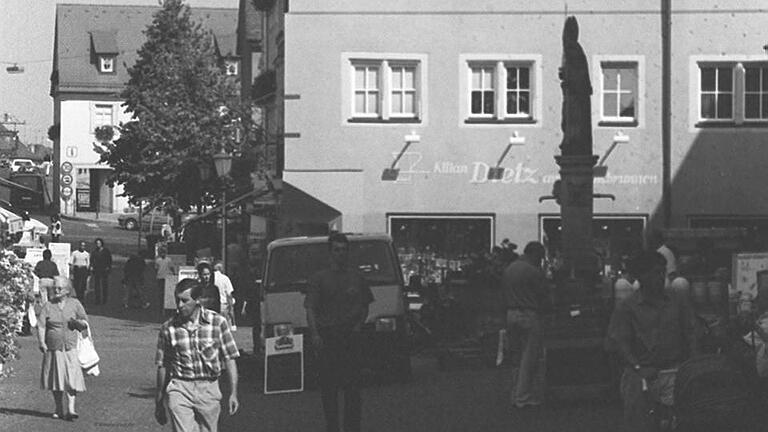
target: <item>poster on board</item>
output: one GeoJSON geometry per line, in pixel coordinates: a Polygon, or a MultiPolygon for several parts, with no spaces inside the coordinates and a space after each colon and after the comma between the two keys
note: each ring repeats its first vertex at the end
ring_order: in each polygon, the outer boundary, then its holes
{"type": "Polygon", "coordinates": [[[39,261],[42,261],[43,257],[43,253],[44,249],[42,248],[27,248],[25,257],[24,261],[30,264],[34,268],[39,261]]]}
{"type": "Polygon", "coordinates": [[[758,282],[757,273],[763,270],[768,270],[768,252],[762,252],[758,253],[741,253],[733,254],[732,277],[732,286],[731,291],[747,292],[756,298],[758,291],[758,282]]]}
{"type": "Polygon", "coordinates": [[[56,243],[52,242],[48,244],[48,246],[52,253],[52,261],[57,264],[59,274],[65,277],[69,277],[69,269],[71,249],[71,245],[68,243],[56,243]]]}
{"type": "Polygon", "coordinates": [[[265,340],[264,389],[264,394],[273,394],[303,391],[304,383],[303,334],[270,337],[265,340]]]}

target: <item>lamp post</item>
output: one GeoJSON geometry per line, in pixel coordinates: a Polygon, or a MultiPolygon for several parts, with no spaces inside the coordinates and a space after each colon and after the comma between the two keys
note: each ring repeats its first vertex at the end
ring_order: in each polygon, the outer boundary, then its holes
{"type": "Polygon", "coordinates": [[[227,205],[226,200],[226,177],[230,174],[233,156],[231,154],[227,153],[222,149],[218,154],[213,155],[213,159],[216,171],[224,186],[222,192],[222,228],[221,251],[221,259],[224,265],[224,270],[226,273],[226,237],[227,215],[226,209],[227,205]]]}

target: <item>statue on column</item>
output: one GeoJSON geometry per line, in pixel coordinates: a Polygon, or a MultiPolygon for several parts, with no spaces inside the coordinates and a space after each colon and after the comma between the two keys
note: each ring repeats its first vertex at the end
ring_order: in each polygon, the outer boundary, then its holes
{"type": "Polygon", "coordinates": [[[560,147],[563,156],[581,155],[592,155],[592,141],[591,104],[590,99],[592,91],[587,60],[584,51],[578,41],[579,28],[576,19],[571,16],[566,19],[563,34],[563,49],[562,64],[559,70],[563,95],[562,116],[561,127],[564,135],[560,147]]]}

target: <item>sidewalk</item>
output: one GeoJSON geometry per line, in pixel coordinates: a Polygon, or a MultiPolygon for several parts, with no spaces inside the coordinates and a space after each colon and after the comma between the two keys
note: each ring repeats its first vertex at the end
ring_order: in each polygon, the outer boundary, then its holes
{"type": "Polygon", "coordinates": [[[97,213],[93,212],[76,212],[74,216],[61,214],[61,218],[65,220],[69,220],[86,221],[112,222],[117,223],[120,213],[107,213],[101,212],[97,213]]]}

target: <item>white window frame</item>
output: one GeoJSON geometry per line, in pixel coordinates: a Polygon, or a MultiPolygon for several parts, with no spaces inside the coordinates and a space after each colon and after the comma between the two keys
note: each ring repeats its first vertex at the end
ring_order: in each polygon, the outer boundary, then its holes
{"type": "Polygon", "coordinates": [[[542,55],[538,54],[459,54],[459,70],[461,79],[459,85],[459,123],[461,127],[480,127],[484,124],[507,123],[516,123],[522,126],[541,127],[543,91],[542,74],[542,55]],[[494,113],[472,113],[472,68],[491,66],[494,72],[494,113]],[[528,68],[528,75],[529,113],[507,113],[507,95],[509,90],[507,86],[508,69],[513,67],[520,68],[528,68]]]}
{"type": "Polygon", "coordinates": [[[116,119],[116,106],[114,103],[102,102],[92,102],[90,105],[90,134],[95,134],[95,129],[100,126],[107,125],[114,127],[117,124],[116,119]],[[109,123],[104,123],[99,120],[100,114],[109,118],[109,123]],[[109,114],[99,112],[101,109],[105,110],[109,109],[109,114]]]}
{"type": "Polygon", "coordinates": [[[736,120],[737,115],[736,111],[738,91],[736,87],[737,73],[737,68],[735,64],[721,63],[699,63],[697,102],[698,104],[698,116],[700,122],[731,122],[736,120]],[[710,94],[715,96],[715,118],[706,118],[702,116],[702,99],[705,94],[710,94]],[[718,97],[721,95],[731,95],[731,112],[729,117],[719,117],[717,112],[718,108],[718,97]],[[702,87],[702,76],[704,69],[715,69],[715,89],[705,91],[702,87]],[[721,69],[730,69],[731,73],[731,86],[730,93],[719,88],[719,75],[721,69]]]}
{"type": "Polygon", "coordinates": [[[352,72],[353,91],[352,96],[352,116],[355,118],[381,118],[383,109],[382,81],[382,67],[381,63],[369,61],[355,61],[351,62],[352,72]],[[364,111],[358,111],[356,105],[356,100],[359,93],[363,93],[363,107],[364,111]],[[375,93],[377,100],[374,112],[369,112],[369,100],[375,93]],[[363,75],[364,79],[363,83],[358,83],[356,79],[358,69],[364,69],[363,75]],[[370,72],[375,69],[376,71],[376,83],[370,83],[370,72]]]}
{"type": "Polygon", "coordinates": [[[627,123],[636,121],[638,112],[638,85],[639,77],[637,64],[630,62],[613,62],[607,61],[601,63],[600,84],[600,91],[601,95],[600,100],[601,120],[605,122],[622,122],[627,123]],[[616,88],[606,89],[605,74],[606,70],[626,70],[628,69],[634,70],[636,77],[636,82],[634,88],[627,90],[622,89],[622,77],[621,73],[617,73],[616,88]],[[621,95],[628,94],[634,97],[634,116],[621,116],[621,95]],[[609,94],[616,99],[616,103],[617,115],[610,115],[611,113],[606,113],[605,99],[609,94]]]}
{"type": "Polygon", "coordinates": [[[99,67],[99,73],[115,73],[116,56],[112,55],[98,55],[99,67]]]}
{"type": "Polygon", "coordinates": [[[768,74],[768,63],[764,62],[743,62],[742,66],[744,70],[744,80],[742,104],[745,123],[764,123],[768,122],[768,109],[764,110],[762,100],[768,99],[768,87],[763,87],[763,79],[762,75],[768,74]],[[746,102],[748,93],[758,95],[759,105],[759,109],[761,113],[760,117],[747,117],[747,111],[746,102]],[[754,68],[760,70],[759,84],[761,88],[757,91],[751,91],[747,90],[747,81],[746,79],[747,69],[754,68]]]}
{"type": "Polygon", "coordinates": [[[645,104],[646,100],[645,77],[645,57],[641,55],[594,55],[591,59],[593,95],[591,100],[592,104],[592,117],[595,121],[594,127],[608,129],[643,128],[645,124],[645,104]],[[632,120],[628,117],[605,117],[603,107],[603,65],[635,65],[637,76],[635,106],[635,116],[632,120]]]}
{"type": "Polygon", "coordinates": [[[341,93],[342,124],[346,126],[377,125],[385,126],[406,123],[417,123],[425,126],[427,120],[427,88],[426,84],[427,68],[427,54],[401,53],[346,52],[341,55],[341,93]],[[356,84],[355,79],[355,67],[365,65],[378,67],[378,113],[357,113],[355,103],[356,84]],[[407,113],[397,112],[393,107],[394,100],[392,92],[401,91],[393,82],[393,68],[414,68],[414,89],[405,89],[405,91],[414,93],[413,112],[407,113]]]}
{"type": "Polygon", "coordinates": [[[388,61],[388,68],[386,72],[389,83],[389,116],[392,118],[418,118],[418,91],[419,87],[418,76],[418,64],[411,62],[402,62],[388,61]],[[404,83],[398,84],[394,82],[394,69],[400,69],[401,74],[401,78],[404,82],[405,70],[412,70],[413,76],[413,87],[405,87],[404,83]],[[405,111],[405,99],[408,94],[413,94],[413,108],[411,112],[405,111]],[[394,108],[395,100],[394,96],[395,92],[401,95],[401,105],[399,113],[394,108]]]}
{"type": "Polygon", "coordinates": [[[240,71],[240,61],[237,59],[224,59],[225,74],[228,76],[238,76],[240,71]]]}
{"type": "Polygon", "coordinates": [[[504,94],[498,96],[503,99],[504,117],[507,118],[531,118],[532,104],[532,100],[534,93],[532,82],[533,68],[531,64],[523,63],[516,63],[508,62],[503,65],[502,75],[501,78],[505,84],[504,94]],[[519,97],[521,93],[526,92],[528,93],[528,113],[509,113],[509,100],[508,96],[510,92],[516,92],[518,96],[518,107],[519,105],[519,97]],[[526,88],[520,87],[518,77],[518,87],[511,89],[507,86],[509,75],[509,70],[513,68],[518,69],[517,73],[519,78],[519,71],[523,69],[528,69],[528,87],[526,88]]]}
{"type": "Polygon", "coordinates": [[[498,77],[497,64],[484,62],[473,62],[468,65],[469,74],[468,78],[469,96],[468,94],[469,105],[469,118],[495,118],[498,113],[498,104],[500,90],[497,84],[499,80],[498,77]],[[477,91],[481,92],[481,113],[472,113],[473,94],[477,91]],[[493,112],[489,113],[485,112],[485,92],[493,92],[492,100],[493,112]],[[473,84],[473,75],[476,69],[480,71],[480,86],[476,89],[473,84]],[[490,83],[485,79],[486,75],[486,71],[490,71],[490,83]]]}
{"type": "MultiPolygon", "coordinates": [[[[689,57],[689,93],[691,102],[689,106],[689,131],[694,132],[703,127],[726,131],[735,127],[748,128],[752,127],[756,130],[763,130],[768,122],[768,118],[746,118],[746,67],[761,67],[768,70],[768,62],[764,55],[734,55],[702,55],[689,57]],[[733,71],[732,75],[733,81],[732,116],[726,119],[706,119],[701,116],[701,67],[730,67],[733,71]]],[[[763,90],[764,97],[768,97],[768,88],[763,90]]],[[[768,116],[768,112],[763,114],[768,116]]]]}

